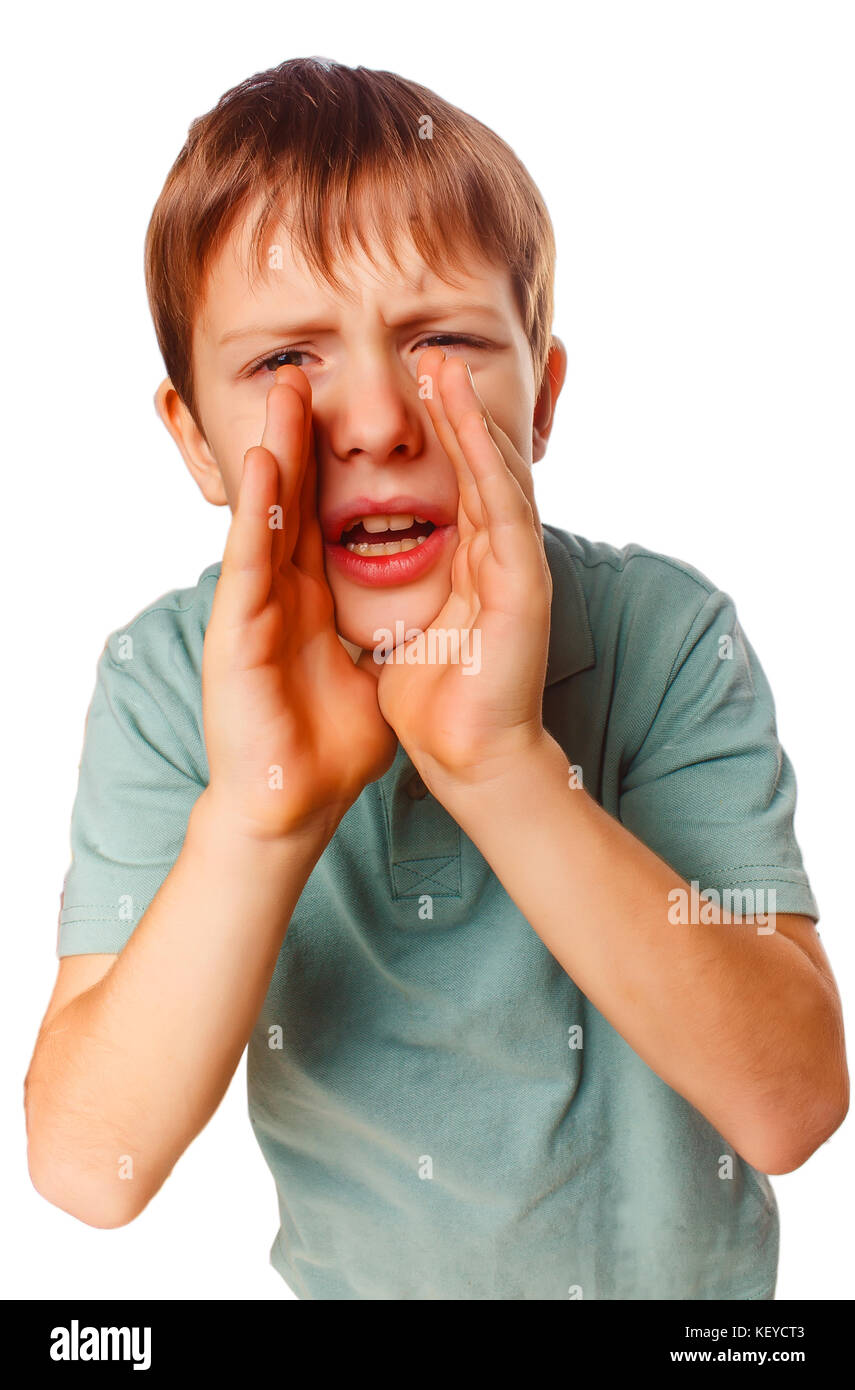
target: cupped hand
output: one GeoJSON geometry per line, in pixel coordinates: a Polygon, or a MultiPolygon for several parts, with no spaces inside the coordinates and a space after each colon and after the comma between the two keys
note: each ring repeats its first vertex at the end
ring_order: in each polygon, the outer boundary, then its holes
{"type": "Polygon", "coordinates": [[[252,836],[275,839],[321,823],[331,830],[365,785],[383,774],[395,756],[396,736],[379,709],[376,670],[355,664],[336,632],[333,601],[324,570],[323,541],[316,509],[317,476],[310,383],[298,367],[280,367],[267,397],[266,421],[261,444],[247,450],[237,502],[228,535],[204,645],[202,682],[204,731],[210,771],[209,793],[238,829],[252,836]]]}
{"type": "MultiPolygon", "coordinates": [[[[450,595],[425,634],[411,636],[380,665],[379,707],[430,788],[445,777],[481,782],[543,739],[542,702],[546,672],[552,586],[528,465],[481,401],[466,363],[433,346],[419,357],[418,379],[430,378],[434,386],[425,402],[437,435],[455,467],[459,491],[458,520],[459,543],[452,562],[450,595]]],[[[359,664],[367,671],[374,655],[364,651],[359,664]]]]}

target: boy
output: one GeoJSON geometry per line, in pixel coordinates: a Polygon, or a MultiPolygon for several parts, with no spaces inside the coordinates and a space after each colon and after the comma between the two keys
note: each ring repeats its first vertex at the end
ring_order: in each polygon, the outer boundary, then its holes
{"type": "Polygon", "coordinates": [[[849,1101],[840,1001],[815,925],[819,914],[793,831],[795,774],[777,738],[772,692],[729,598],[690,565],[630,544],[620,550],[539,523],[530,465],[544,454],[566,368],[564,347],[551,333],[554,238],[540,195],[514,153],[480,122],[396,75],[309,59],[289,61],[238,86],[193,126],[151,217],[146,249],[147,290],[167,371],[156,405],[207,501],[233,510],[223,562],[206,568],[195,587],[167,593],[107,639],[88,716],[58,933],[59,974],[26,1079],[31,1180],[47,1199],[93,1226],[118,1227],[140,1213],[218,1105],[247,1043],[250,1121],[277,1185],[281,1223],[270,1260],[298,1297],[341,1299],[772,1299],[777,1270],[778,1212],[766,1174],[794,1170],[840,1125],[849,1101]]]}

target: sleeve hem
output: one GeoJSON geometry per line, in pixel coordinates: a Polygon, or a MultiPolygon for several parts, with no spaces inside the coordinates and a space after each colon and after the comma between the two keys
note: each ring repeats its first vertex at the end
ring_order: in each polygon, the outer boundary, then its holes
{"type": "Polygon", "coordinates": [[[128,923],[126,930],[112,918],[102,917],[91,917],[69,921],[61,921],[58,927],[56,953],[58,959],[68,955],[87,954],[119,954],[127,943],[137,923],[128,923]]]}
{"type": "Polygon", "coordinates": [[[751,891],[757,886],[763,898],[768,900],[770,893],[774,893],[773,913],[803,915],[818,921],[821,915],[816,899],[806,875],[795,870],[788,870],[764,865],[723,868],[716,865],[714,871],[710,867],[709,874],[711,881],[706,880],[703,871],[694,870],[687,881],[697,886],[699,896],[714,891],[721,897],[723,892],[739,893],[744,890],[751,891]],[[746,867],[754,867],[768,870],[765,874],[745,874],[736,871],[746,867]]]}

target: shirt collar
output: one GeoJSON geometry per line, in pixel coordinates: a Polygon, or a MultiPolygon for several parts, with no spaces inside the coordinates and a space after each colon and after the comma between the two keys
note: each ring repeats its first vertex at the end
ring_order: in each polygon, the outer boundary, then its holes
{"type": "Polygon", "coordinates": [[[551,606],[546,686],[567,678],[594,665],[597,660],[584,592],[572,555],[581,553],[574,536],[544,523],[542,527],[545,551],[553,586],[551,606]]]}

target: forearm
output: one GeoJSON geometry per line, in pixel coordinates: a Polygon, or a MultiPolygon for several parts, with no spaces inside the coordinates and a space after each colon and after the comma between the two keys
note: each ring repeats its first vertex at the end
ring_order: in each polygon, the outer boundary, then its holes
{"type": "Polygon", "coordinates": [[[653,1071],[700,1110],[750,1163],[771,1172],[768,1139],[788,1116],[807,1132],[822,1119],[823,1079],[840,1046],[832,988],[796,944],[778,933],[760,934],[752,923],[676,925],[669,920],[670,892],[691,886],[581,789],[568,788],[568,759],[549,736],[533,758],[483,781],[463,786],[437,780],[433,790],[486,858],[525,917],[575,983],[653,1071]]]}
{"type": "Polygon", "coordinates": [[[57,1204],[95,1225],[120,1224],[140,1211],[164,1182],[178,1158],[215,1111],[235,1070],[262,1005],[291,914],[310,873],[334,827],[334,822],[298,838],[260,843],[237,835],[203,793],[191,811],[183,850],[107,976],[56,1014],[38,1038],[27,1080],[27,1119],[30,1165],[38,1187],[57,1204]]]}

